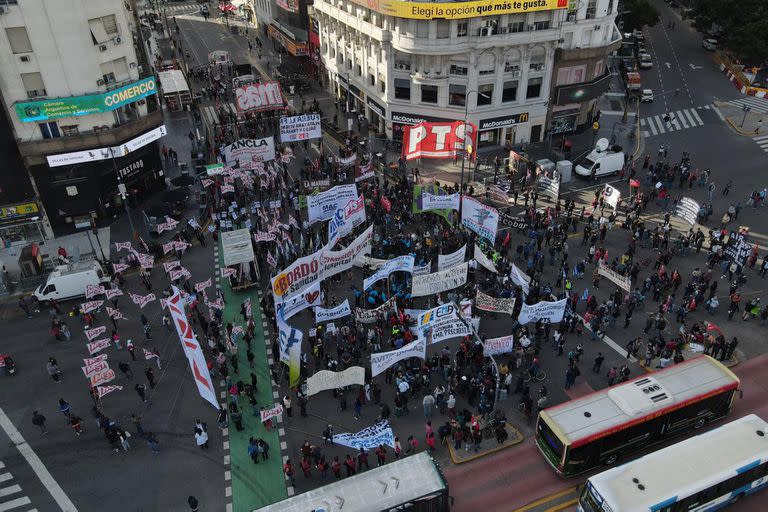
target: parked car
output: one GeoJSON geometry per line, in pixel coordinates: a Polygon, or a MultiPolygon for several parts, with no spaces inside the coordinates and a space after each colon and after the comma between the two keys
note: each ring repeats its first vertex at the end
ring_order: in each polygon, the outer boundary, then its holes
{"type": "Polygon", "coordinates": [[[40,302],[45,303],[51,300],[63,301],[85,295],[85,285],[97,285],[107,283],[110,279],[101,266],[97,261],[83,261],[76,263],[57,266],[48,276],[45,282],[39,286],[33,293],[40,302]]]}
{"type": "Polygon", "coordinates": [[[644,40],[644,36],[642,30],[638,29],[636,29],[633,31],[633,35],[635,39],[635,40],[640,41],[644,40]]]}
{"type": "Polygon", "coordinates": [[[641,94],[640,101],[643,103],[648,103],[653,102],[654,98],[653,91],[650,89],[643,89],[641,94]]]}
{"type": "Polygon", "coordinates": [[[707,50],[709,51],[713,51],[717,50],[719,44],[717,40],[711,38],[707,38],[702,41],[702,47],[707,50]]]}

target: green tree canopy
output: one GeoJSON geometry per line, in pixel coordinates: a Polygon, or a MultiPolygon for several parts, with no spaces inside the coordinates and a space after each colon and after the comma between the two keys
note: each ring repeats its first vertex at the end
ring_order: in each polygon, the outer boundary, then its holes
{"type": "Polygon", "coordinates": [[[624,16],[624,26],[623,31],[628,32],[636,29],[640,29],[645,25],[650,26],[654,26],[659,18],[659,10],[647,0],[625,0],[624,7],[627,12],[624,16]]]}
{"type": "Polygon", "coordinates": [[[693,4],[695,24],[700,30],[707,31],[715,24],[723,28],[724,35],[721,46],[731,52],[748,65],[757,66],[764,64],[768,61],[768,2],[764,0],[696,0],[693,4]]]}

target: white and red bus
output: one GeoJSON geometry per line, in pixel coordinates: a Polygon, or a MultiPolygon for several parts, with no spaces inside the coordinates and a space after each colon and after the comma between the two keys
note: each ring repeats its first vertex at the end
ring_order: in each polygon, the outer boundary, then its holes
{"type": "Polygon", "coordinates": [[[739,387],[740,380],[724,365],[708,356],[700,356],[673,366],[544,410],[539,413],[535,436],[537,446],[547,460],[560,475],[567,476],[575,475],[601,465],[612,465],[621,458],[724,417],[730,412],[733,399],[739,387]]]}

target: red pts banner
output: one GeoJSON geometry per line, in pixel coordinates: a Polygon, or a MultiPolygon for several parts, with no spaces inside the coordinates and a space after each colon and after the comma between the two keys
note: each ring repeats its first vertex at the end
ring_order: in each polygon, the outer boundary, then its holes
{"type": "Polygon", "coordinates": [[[405,127],[403,131],[403,156],[408,160],[416,158],[452,158],[463,150],[465,138],[469,146],[476,147],[477,130],[475,124],[460,121],[452,122],[427,122],[405,127]]]}

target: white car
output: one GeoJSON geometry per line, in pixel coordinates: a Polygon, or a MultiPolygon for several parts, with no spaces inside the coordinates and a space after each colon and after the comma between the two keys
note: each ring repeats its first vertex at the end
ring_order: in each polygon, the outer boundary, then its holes
{"type": "Polygon", "coordinates": [[[709,51],[713,51],[717,50],[718,46],[718,41],[715,39],[707,38],[702,41],[702,47],[709,51]]]}
{"type": "Polygon", "coordinates": [[[653,91],[650,89],[643,89],[641,93],[640,101],[643,103],[648,102],[653,102],[654,98],[653,91]]]}

